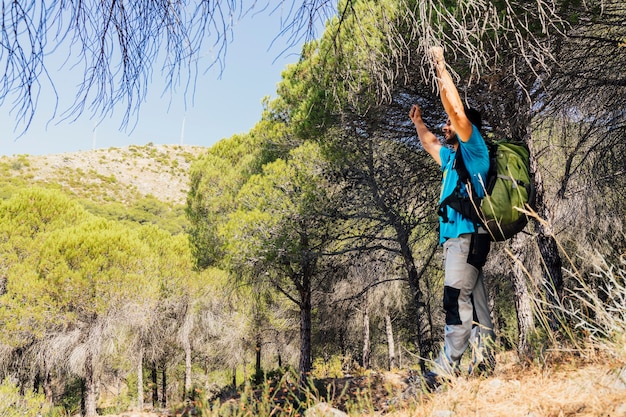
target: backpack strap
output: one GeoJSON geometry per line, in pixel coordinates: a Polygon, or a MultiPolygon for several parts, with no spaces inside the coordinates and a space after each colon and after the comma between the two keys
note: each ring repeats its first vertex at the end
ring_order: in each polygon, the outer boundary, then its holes
{"type": "Polygon", "coordinates": [[[470,175],[467,169],[463,159],[461,150],[459,145],[457,150],[455,153],[455,159],[453,165],[453,169],[457,170],[459,181],[466,184],[470,181],[470,175]]]}
{"type": "Polygon", "coordinates": [[[477,231],[482,224],[481,217],[475,209],[479,208],[482,200],[477,194],[470,182],[470,176],[462,157],[460,147],[455,153],[452,169],[456,170],[458,177],[456,186],[450,195],[443,199],[438,208],[438,214],[444,223],[448,223],[449,219],[447,212],[447,206],[460,213],[465,218],[473,222],[477,231]],[[463,196],[461,192],[462,184],[466,184],[466,194],[469,189],[472,196],[463,196]]]}

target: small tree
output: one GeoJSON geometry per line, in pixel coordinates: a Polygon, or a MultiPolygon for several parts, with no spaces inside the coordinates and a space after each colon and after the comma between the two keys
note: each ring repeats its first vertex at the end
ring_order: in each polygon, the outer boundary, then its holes
{"type": "Polygon", "coordinates": [[[322,215],[328,201],[327,192],[331,189],[320,175],[322,171],[319,166],[323,160],[316,146],[309,143],[293,151],[289,161],[278,160],[265,166],[263,175],[253,176],[240,191],[238,198],[238,210],[232,214],[223,234],[227,240],[227,258],[232,268],[242,272],[244,277],[254,285],[269,284],[298,306],[300,314],[300,371],[303,378],[311,370],[311,325],[312,295],[320,283],[328,278],[320,268],[324,252],[333,242],[334,231],[328,219],[322,215]]]}

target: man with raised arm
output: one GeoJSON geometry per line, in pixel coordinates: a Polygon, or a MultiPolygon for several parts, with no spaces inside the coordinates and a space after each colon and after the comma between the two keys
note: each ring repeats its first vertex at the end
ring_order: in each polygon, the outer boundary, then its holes
{"type": "Polygon", "coordinates": [[[480,132],[482,123],[480,113],[475,110],[465,108],[446,66],[442,48],[436,47],[429,50],[434,61],[441,100],[449,119],[442,129],[445,140],[445,145],[428,129],[422,119],[420,106],[412,105],[409,115],[415,126],[422,146],[440,166],[443,173],[439,212],[440,218],[440,243],[443,247],[444,268],[445,272],[443,303],[445,315],[444,344],[431,370],[423,376],[429,389],[434,389],[440,384],[442,378],[448,379],[460,373],[460,359],[471,343],[473,357],[469,372],[489,372],[495,364],[492,354],[487,349],[493,342],[494,336],[487,295],[483,281],[482,269],[490,249],[490,237],[478,222],[461,214],[466,210],[455,209],[446,204],[446,198],[455,192],[466,197],[472,195],[470,187],[474,188],[475,194],[478,198],[484,197],[484,185],[489,167],[489,151],[480,132]],[[465,165],[465,177],[469,176],[470,186],[459,180],[459,164],[465,165]],[[462,161],[456,156],[460,152],[462,161]]]}

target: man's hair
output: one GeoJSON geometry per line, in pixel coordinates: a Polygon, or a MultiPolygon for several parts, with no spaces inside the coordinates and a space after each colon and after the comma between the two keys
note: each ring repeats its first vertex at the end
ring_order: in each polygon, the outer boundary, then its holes
{"type": "Polygon", "coordinates": [[[477,127],[479,131],[482,127],[482,119],[481,114],[478,110],[471,108],[465,108],[465,114],[466,116],[473,125],[477,127]]]}

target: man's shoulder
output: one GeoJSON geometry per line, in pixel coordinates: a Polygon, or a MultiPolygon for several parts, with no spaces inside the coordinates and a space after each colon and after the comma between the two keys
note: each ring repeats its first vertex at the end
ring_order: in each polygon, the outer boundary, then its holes
{"type": "Polygon", "coordinates": [[[479,130],[474,126],[473,127],[472,134],[469,139],[465,142],[459,142],[459,144],[463,149],[468,151],[472,153],[472,154],[483,153],[488,156],[488,149],[485,140],[479,130]]]}
{"type": "Polygon", "coordinates": [[[465,145],[469,145],[480,146],[481,144],[485,144],[485,140],[482,135],[480,131],[476,126],[472,125],[472,134],[471,134],[469,139],[463,144],[465,145]]]}

